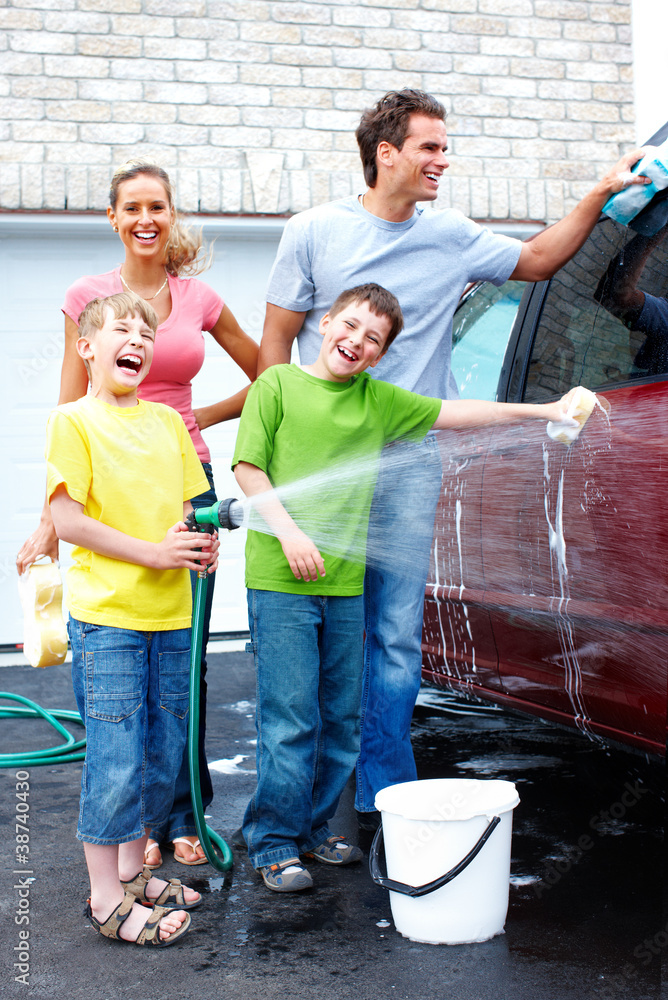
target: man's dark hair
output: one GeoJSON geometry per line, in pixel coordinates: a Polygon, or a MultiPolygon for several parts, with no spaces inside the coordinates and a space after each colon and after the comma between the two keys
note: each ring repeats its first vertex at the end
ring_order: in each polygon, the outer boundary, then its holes
{"type": "Polygon", "coordinates": [[[390,331],[383,346],[383,353],[387,350],[403,328],[404,323],[402,311],[397,298],[385,288],[375,283],[367,283],[343,291],[337,298],[328,311],[329,316],[333,318],[351,303],[359,304],[367,303],[370,311],[379,317],[384,316],[390,321],[390,331]]]}
{"type": "Polygon", "coordinates": [[[356,132],[356,136],[362,161],[365,181],[370,188],[376,187],[377,175],[376,155],[379,142],[386,141],[401,151],[407,135],[410,116],[416,114],[439,119],[445,122],[446,112],[442,104],[429,94],[413,89],[406,90],[389,92],[372,107],[364,112],[356,132]]]}

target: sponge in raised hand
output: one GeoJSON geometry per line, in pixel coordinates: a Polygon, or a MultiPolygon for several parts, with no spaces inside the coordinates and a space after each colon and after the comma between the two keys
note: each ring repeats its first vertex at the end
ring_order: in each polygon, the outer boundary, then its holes
{"type": "Polygon", "coordinates": [[[555,422],[551,421],[547,424],[547,433],[549,437],[566,445],[572,444],[577,438],[597,403],[597,395],[584,387],[580,386],[575,389],[567,410],[568,423],[555,422]]]}

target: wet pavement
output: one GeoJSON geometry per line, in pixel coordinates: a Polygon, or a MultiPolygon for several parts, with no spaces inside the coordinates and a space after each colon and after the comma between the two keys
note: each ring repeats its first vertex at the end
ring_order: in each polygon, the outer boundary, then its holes
{"type": "MultiPolygon", "coordinates": [[[[204,905],[193,913],[193,931],[169,950],[132,948],[99,938],[81,914],[88,891],[82,848],[74,838],[81,764],[30,767],[29,841],[32,876],[15,875],[15,767],[1,771],[0,813],[5,833],[0,907],[4,995],[101,1000],[151,994],[160,998],[252,1000],[268,998],[470,1000],[658,1000],[667,995],[661,970],[668,951],[668,919],[663,903],[664,765],[624,751],[607,749],[579,734],[492,708],[471,706],[433,689],[423,689],[414,718],[414,741],[420,777],[498,777],[515,781],[522,801],[514,815],[510,902],[505,934],[483,944],[450,946],[414,944],[394,931],[387,892],[372,884],[366,863],[342,870],[310,865],[317,884],[312,892],[284,896],[267,891],[238,848],[232,871],[221,876],[209,866],[186,869],[167,854],[161,873],[186,879],[206,896],[204,905]],[[23,983],[15,981],[16,950],[28,940],[29,960],[23,983]],[[17,923],[16,911],[28,915],[30,923],[17,923]]],[[[230,842],[254,784],[254,680],[251,658],[242,652],[211,655],[208,756],[213,765],[215,797],[208,823],[230,842]]],[[[25,665],[0,668],[0,688],[29,697],[48,708],[73,708],[68,666],[36,670],[25,665]]],[[[41,722],[6,720],[0,724],[0,752],[35,749],[56,743],[51,731],[41,722]]],[[[354,839],[359,837],[349,794],[337,814],[336,829],[354,839]]],[[[368,851],[370,837],[358,841],[368,851]]]]}

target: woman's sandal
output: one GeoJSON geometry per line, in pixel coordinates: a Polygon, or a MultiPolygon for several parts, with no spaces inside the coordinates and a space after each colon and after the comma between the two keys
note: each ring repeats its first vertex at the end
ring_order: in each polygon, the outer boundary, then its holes
{"type": "Polygon", "coordinates": [[[142,872],[138,873],[131,881],[120,881],[125,890],[135,899],[144,905],[161,907],[165,909],[179,909],[188,910],[193,909],[200,905],[202,901],[201,893],[198,900],[188,903],[185,900],[184,886],[179,879],[166,880],[167,884],[161,893],[155,898],[146,896],[146,887],[152,876],[150,868],[146,865],[142,872]]]}
{"type": "Polygon", "coordinates": [[[146,843],[143,860],[144,860],[144,866],[151,870],[155,870],[162,866],[163,861],[159,843],[153,839],[149,838],[146,843]],[[151,864],[148,861],[149,855],[157,849],[160,859],[157,863],[151,864]]]}
{"type": "Polygon", "coordinates": [[[123,900],[104,922],[100,923],[93,915],[89,901],[83,913],[99,933],[108,938],[130,944],[159,946],[169,946],[184,935],[190,929],[191,921],[190,915],[186,913],[186,918],[178,929],[165,938],[160,938],[160,920],[170,912],[164,907],[155,905],[149,918],[134,941],[120,937],[119,930],[123,923],[128,917],[137,899],[130,892],[126,892],[123,900]]]}
{"type": "Polygon", "coordinates": [[[206,856],[202,857],[198,857],[194,860],[188,861],[176,853],[175,845],[178,843],[186,844],[191,851],[196,854],[198,847],[202,847],[199,838],[193,842],[187,837],[175,837],[171,843],[171,846],[174,851],[174,860],[187,866],[194,866],[208,863],[206,856]]]}

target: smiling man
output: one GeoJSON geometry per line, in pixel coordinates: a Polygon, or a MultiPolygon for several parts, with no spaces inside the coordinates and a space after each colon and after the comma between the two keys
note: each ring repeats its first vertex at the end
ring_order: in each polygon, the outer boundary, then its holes
{"type": "MultiPolygon", "coordinates": [[[[606,200],[628,182],[628,170],[642,155],[642,149],[627,154],[603,177],[567,217],[526,243],[491,233],[455,210],[432,211],[417,204],[436,200],[440,179],[448,166],[445,109],[433,96],[414,90],[390,92],[363,115],[356,133],[367,186],[366,192],[303,212],[287,222],[269,282],[266,317],[258,370],[289,361],[293,340],[298,337],[301,364],[313,364],[320,349],[319,321],[341,289],[373,281],[394,292],[403,310],[405,325],[393,348],[373,369],[373,376],[424,395],[451,400],[459,395],[450,370],[452,320],[459,298],[469,281],[486,280],[498,285],[510,278],[532,281],[550,277],[581,247],[596,222],[606,200]]],[[[402,442],[389,447],[410,450],[412,459],[403,464],[401,478],[380,475],[371,514],[371,531],[389,546],[398,531],[404,545],[412,544],[415,556],[411,577],[368,569],[365,584],[366,637],[361,750],[357,768],[356,805],[361,826],[369,829],[376,823],[374,793],[388,785],[417,777],[410,741],[410,721],[420,681],[422,610],[432,536],[433,518],[440,488],[441,468],[435,440],[430,435],[420,444],[402,442]]],[[[636,176],[631,183],[644,183],[646,179],[636,176]]]]}

